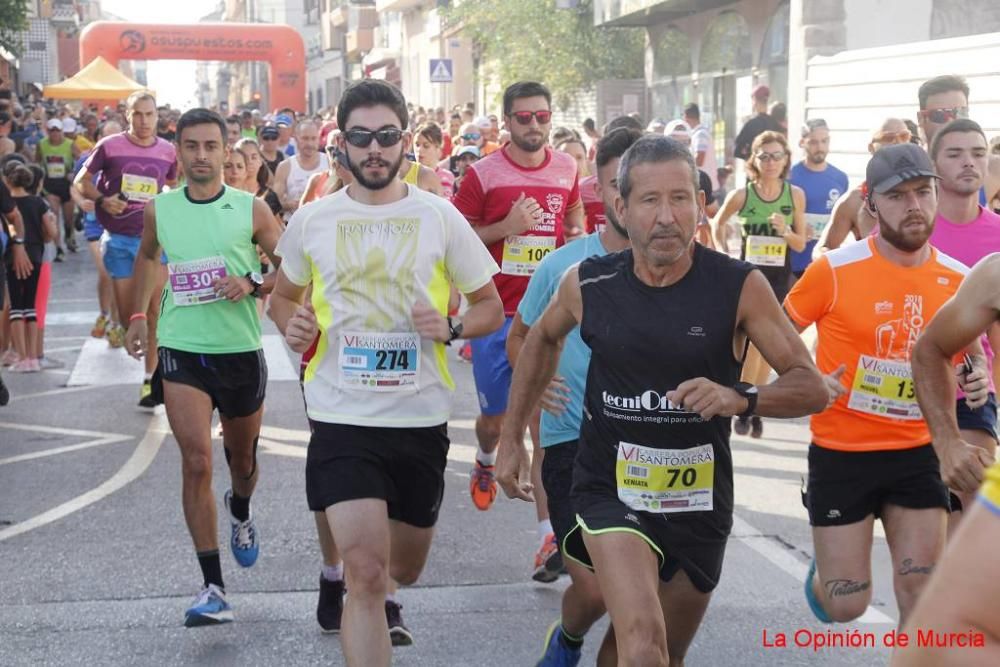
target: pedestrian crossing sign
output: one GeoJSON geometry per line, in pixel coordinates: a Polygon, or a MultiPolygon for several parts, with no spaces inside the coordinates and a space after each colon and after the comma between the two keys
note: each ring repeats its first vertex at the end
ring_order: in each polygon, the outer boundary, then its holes
{"type": "Polygon", "coordinates": [[[452,59],[430,59],[430,79],[432,83],[451,83],[453,80],[453,63],[452,59]]]}

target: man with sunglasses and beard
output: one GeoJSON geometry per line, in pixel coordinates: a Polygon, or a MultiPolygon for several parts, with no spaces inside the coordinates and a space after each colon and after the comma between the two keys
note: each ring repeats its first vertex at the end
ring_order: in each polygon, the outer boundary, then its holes
{"type": "Polygon", "coordinates": [[[277,249],[282,259],[269,312],[291,348],[301,354],[318,338],[317,348],[304,373],[304,395],[312,432],[306,464],[306,490],[310,510],[324,513],[343,559],[341,575],[349,593],[343,610],[342,645],[348,666],[388,667],[391,660],[390,629],[409,635],[400,619],[400,606],[389,593],[389,577],[405,586],[414,583],[425,566],[442,498],[449,443],[447,425],[454,382],[448,371],[444,346],[457,339],[486,335],[503,325],[502,303],[491,278],[499,269],[464,218],[444,199],[402,182],[397,174],[411,141],[406,103],[398,89],[385,81],[366,79],[349,86],[338,104],[339,143],[355,180],[344,189],[302,207],[292,217],[277,249]],[[446,317],[451,283],[464,293],[470,305],[462,319],[446,317]],[[314,285],[310,304],[301,305],[309,283],[314,285]]]}
{"type": "Polygon", "coordinates": [[[471,165],[452,203],[468,220],[502,270],[494,279],[504,305],[505,323],[500,331],[472,342],[473,370],[481,412],[476,421],[476,432],[479,446],[470,481],[470,492],[474,505],[481,511],[488,511],[495,501],[497,490],[495,471],[496,450],[509,393],[512,371],[506,352],[507,334],[532,274],[544,256],[563,244],[567,231],[584,230],[584,210],[579,189],[576,161],[570,155],[548,148],[551,119],[551,94],[545,86],[536,82],[525,81],[513,84],[504,91],[503,106],[505,123],[511,134],[510,144],[471,165]]]}
{"type": "MultiPolygon", "coordinates": [[[[920,109],[918,116],[919,125],[924,135],[927,148],[929,149],[938,130],[953,120],[969,118],[969,96],[970,90],[967,82],[963,77],[955,75],[942,75],[928,80],[921,85],[918,91],[918,98],[920,109]]],[[[988,171],[979,194],[979,204],[986,205],[1000,194],[1000,156],[991,156],[988,171]]]]}
{"type": "MultiPolygon", "coordinates": [[[[866,205],[878,221],[880,234],[830,252],[811,264],[784,301],[785,310],[800,332],[815,322],[818,330],[817,365],[825,376],[829,397],[827,409],[811,418],[812,443],[808,453],[808,484],[803,499],[809,514],[815,552],[805,583],[805,597],[813,613],[822,623],[849,622],[864,614],[872,598],[871,551],[875,518],[881,518],[892,556],[894,589],[901,624],[905,623],[942,552],[945,542],[949,494],[941,475],[941,466],[916,397],[910,363],[913,348],[927,323],[955,292],[970,269],[930,245],[938,202],[934,182],[938,177],[926,152],[910,143],[881,147],[868,163],[866,205]]],[[[958,377],[972,409],[986,402],[985,360],[978,340],[968,348],[975,369],[958,377]]]]}

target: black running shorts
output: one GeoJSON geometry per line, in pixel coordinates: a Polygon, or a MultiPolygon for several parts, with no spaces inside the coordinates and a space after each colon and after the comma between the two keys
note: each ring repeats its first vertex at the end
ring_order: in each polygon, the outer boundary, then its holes
{"type": "Polygon", "coordinates": [[[982,430],[995,439],[997,438],[997,404],[995,394],[991,392],[988,397],[986,404],[974,410],[969,408],[964,398],[957,400],[956,411],[957,422],[960,430],[982,430]]]}
{"type": "Polygon", "coordinates": [[[201,354],[160,347],[158,354],[159,362],[158,369],[164,381],[188,385],[205,393],[211,398],[213,407],[218,409],[221,416],[228,418],[246,417],[256,412],[263,405],[267,380],[267,369],[263,350],[240,353],[222,354],[201,354]]]}
{"type": "Polygon", "coordinates": [[[46,194],[58,197],[61,203],[66,203],[71,201],[70,186],[70,181],[64,178],[54,179],[45,178],[43,182],[43,189],[46,194]]]}
{"type": "Polygon", "coordinates": [[[444,474],[450,442],[446,424],[429,427],[396,428],[359,426],[313,421],[306,463],[306,489],[309,509],[318,513],[333,505],[351,500],[375,498],[387,501],[389,518],[420,528],[432,528],[436,523],[444,490],[444,474]]]}
{"type": "Polygon", "coordinates": [[[573,479],[573,470],[578,448],[578,441],[574,440],[545,447],[542,465],[541,476],[544,490],[546,494],[549,516],[558,545],[562,549],[563,542],[568,534],[576,525],[576,519],[570,496],[573,479]]]}
{"type": "Polygon", "coordinates": [[[703,593],[711,593],[719,583],[727,540],[721,538],[706,524],[706,534],[697,535],[695,524],[687,523],[683,537],[670,524],[669,515],[632,510],[615,496],[578,493],[573,495],[577,508],[577,524],[563,542],[563,554],[592,570],[593,565],[583,539],[583,533],[594,534],[616,532],[633,533],[645,541],[656,554],[660,563],[659,578],[668,583],[679,570],[683,569],[695,587],[703,593]]]}
{"type": "Polygon", "coordinates": [[[871,515],[880,518],[883,506],[890,504],[913,509],[941,508],[947,511],[949,507],[949,491],[941,479],[939,460],[930,444],[909,449],[862,452],[851,452],[830,449],[811,444],[808,453],[808,485],[803,500],[813,526],[836,526],[856,523],[871,515]]]}

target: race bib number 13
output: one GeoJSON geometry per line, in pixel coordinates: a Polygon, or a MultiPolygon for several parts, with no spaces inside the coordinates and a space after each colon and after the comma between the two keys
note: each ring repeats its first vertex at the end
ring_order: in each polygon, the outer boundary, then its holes
{"type": "Polygon", "coordinates": [[[893,361],[860,355],[848,402],[848,408],[864,413],[904,420],[922,420],[922,414],[916,398],[910,363],[893,361]]]}
{"type": "Polygon", "coordinates": [[[635,510],[656,513],[671,513],[701,511],[711,511],[713,507],[714,467],[714,450],[712,445],[708,444],[680,450],[651,448],[624,442],[619,442],[616,466],[616,478],[618,497],[623,503],[635,510]]]}

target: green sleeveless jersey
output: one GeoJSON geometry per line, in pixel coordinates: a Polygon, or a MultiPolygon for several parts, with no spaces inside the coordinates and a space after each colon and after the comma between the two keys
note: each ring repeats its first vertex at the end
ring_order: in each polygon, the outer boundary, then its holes
{"type": "Polygon", "coordinates": [[[64,138],[61,144],[57,146],[52,144],[47,137],[39,141],[38,148],[40,155],[40,162],[48,179],[68,179],[71,175],[72,167],[74,163],[72,150],[73,142],[64,138]]]}
{"type": "Polygon", "coordinates": [[[792,229],[794,208],[791,185],[785,180],[780,194],[775,200],[769,201],[762,199],[753,183],[747,182],[745,203],[737,214],[739,219],[742,239],[741,258],[753,264],[770,279],[786,278],[790,272],[790,250],[785,239],[781,238],[769,221],[770,216],[776,212],[784,216],[788,228],[792,229]]]}
{"type": "Polygon", "coordinates": [[[159,345],[182,351],[206,354],[224,354],[254,351],[262,348],[261,327],[254,298],[249,296],[235,303],[216,296],[212,285],[216,279],[226,276],[241,277],[252,271],[259,271],[260,264],[253,239],[253,195],[225,186],[219,196],[206,202],[193,202],[188,198],[186,186],[154,197],[158,240],[167,255],[169,279],[163,293],[157,332],[159,345]]]}

